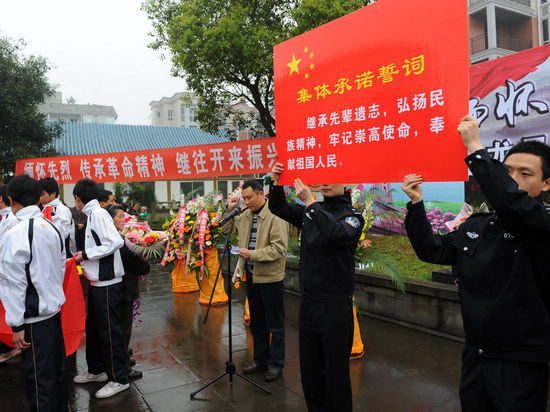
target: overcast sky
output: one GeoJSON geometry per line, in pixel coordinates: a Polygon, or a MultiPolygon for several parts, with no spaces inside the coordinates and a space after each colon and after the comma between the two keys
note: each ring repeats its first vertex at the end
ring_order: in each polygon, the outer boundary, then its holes
{"type": "Polygon", "coordinates": [[[46,58],[52,68],[48,74],[50,82],[57,85],[57,90],[63,92],[63,102],[72,95],[78,104],[92,104],[113,105],[118,115],[117,124],[151,124],[149,106],[150,102],[186,89],[184,80],[170,76],[170,59],[162,61],[159,53],[146,47],[151,38],[147,35],[151,30],[151,26],[144,12],[140,10],[141,0],[0,0],[0,34],[13,38],[23,38],[27,44],[24,50],[24,55],[35,54],[46,58]]]}

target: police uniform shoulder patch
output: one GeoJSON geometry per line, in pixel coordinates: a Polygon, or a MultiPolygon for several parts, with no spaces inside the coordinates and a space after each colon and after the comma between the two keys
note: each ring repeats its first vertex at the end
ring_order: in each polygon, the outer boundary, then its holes
{"type": "Polygon", "coordinates": [[[360,226],[360,222],[359,219],[353,216],[350,216],[345,219],[345,222],[354,228],[358,228],[360,226]]]}

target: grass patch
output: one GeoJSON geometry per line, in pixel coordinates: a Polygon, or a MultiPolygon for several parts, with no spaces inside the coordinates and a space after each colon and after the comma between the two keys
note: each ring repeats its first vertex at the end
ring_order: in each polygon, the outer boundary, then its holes
{"type": "Polygon", "coordinates": [[[431,280],[431,275],[432,271],[445,268],[449,268],[449,266],[431,264],[420,261],[416,255],[407,237],[400,235],[391,236],[381,235],[369,235],[368,237],[372,242],[372,246],[376,251],[390,255],[397,261],[400,269],[405,277],[426,280],[431,280]]]}

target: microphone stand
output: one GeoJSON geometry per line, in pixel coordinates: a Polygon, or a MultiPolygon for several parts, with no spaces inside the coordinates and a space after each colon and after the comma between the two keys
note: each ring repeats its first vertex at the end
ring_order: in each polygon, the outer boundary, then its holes
{"type": "Polygon", "coordinates": [[[252,384],[263,391],[267,394],[272,394],[271,390],[262,386],[250,379],[238,373],[233,362],[232,351],[232,294],[231,265],[230,238],[233,231],[235,221],[234,216],[231,220],[231,225],[229,231],[226,236],[224,247],[224,251],[222,257],[212,290],[211,296],[207,308],[203,321],[203,325],[207,323],[208,316],[212,303],[215,290],[221,271],[224,258],[227,257],[227,270],[229,281],[228,289],[227,293],[228,297],[228,317],[229,349],[229,358],[225,365],[225,371],[197,390],[190,394],[190,398],[193,399],[195,395],[225,376],[229,374],[229,379],[231,386],[233,383],[233,374],[252,384]]]}

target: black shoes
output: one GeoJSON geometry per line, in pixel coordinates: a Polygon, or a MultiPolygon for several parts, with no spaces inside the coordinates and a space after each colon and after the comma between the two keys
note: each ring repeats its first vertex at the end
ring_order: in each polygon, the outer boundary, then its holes
{"type": "Polygon", "coordinates": [[[264,381],[268,382],[272,382],[278,379],[282,374],[282,370],[278,370],[270,368],[269,369],[265,366],[261,366],[253,362],[252,364],[244,368],[243,369],[244,374],[252,374],[267,371],[264,377],[264,381]]]}
{"type": "Polygon", "coordinates": [[[248,366],[243,368],[244,375],[245,374],[253,374],[258,372],[262,372],[267,370],[267,367],[265,366],[261,366],[255,363],[253,363],[248,366]]]}
{"type": "Polygon", "coordinates": [[[282,370],[271,369],[270,367],[264,377],[264,381],[268,382],[272,382],[279,378],[282,374],[282,370]]]}
{"type": "Polygon", "coordinates": [[[132,367],[136,365],[136,360],[134,358],[130,358],[129,361],[129,366],[132,367]]]}
{"type": "Polygon", "coordinates": [[[143,373],[140,371],[133,369],[132,369],[128,375],[128,379],[131,380],[140,379],[143,377],[143,373]]]}

